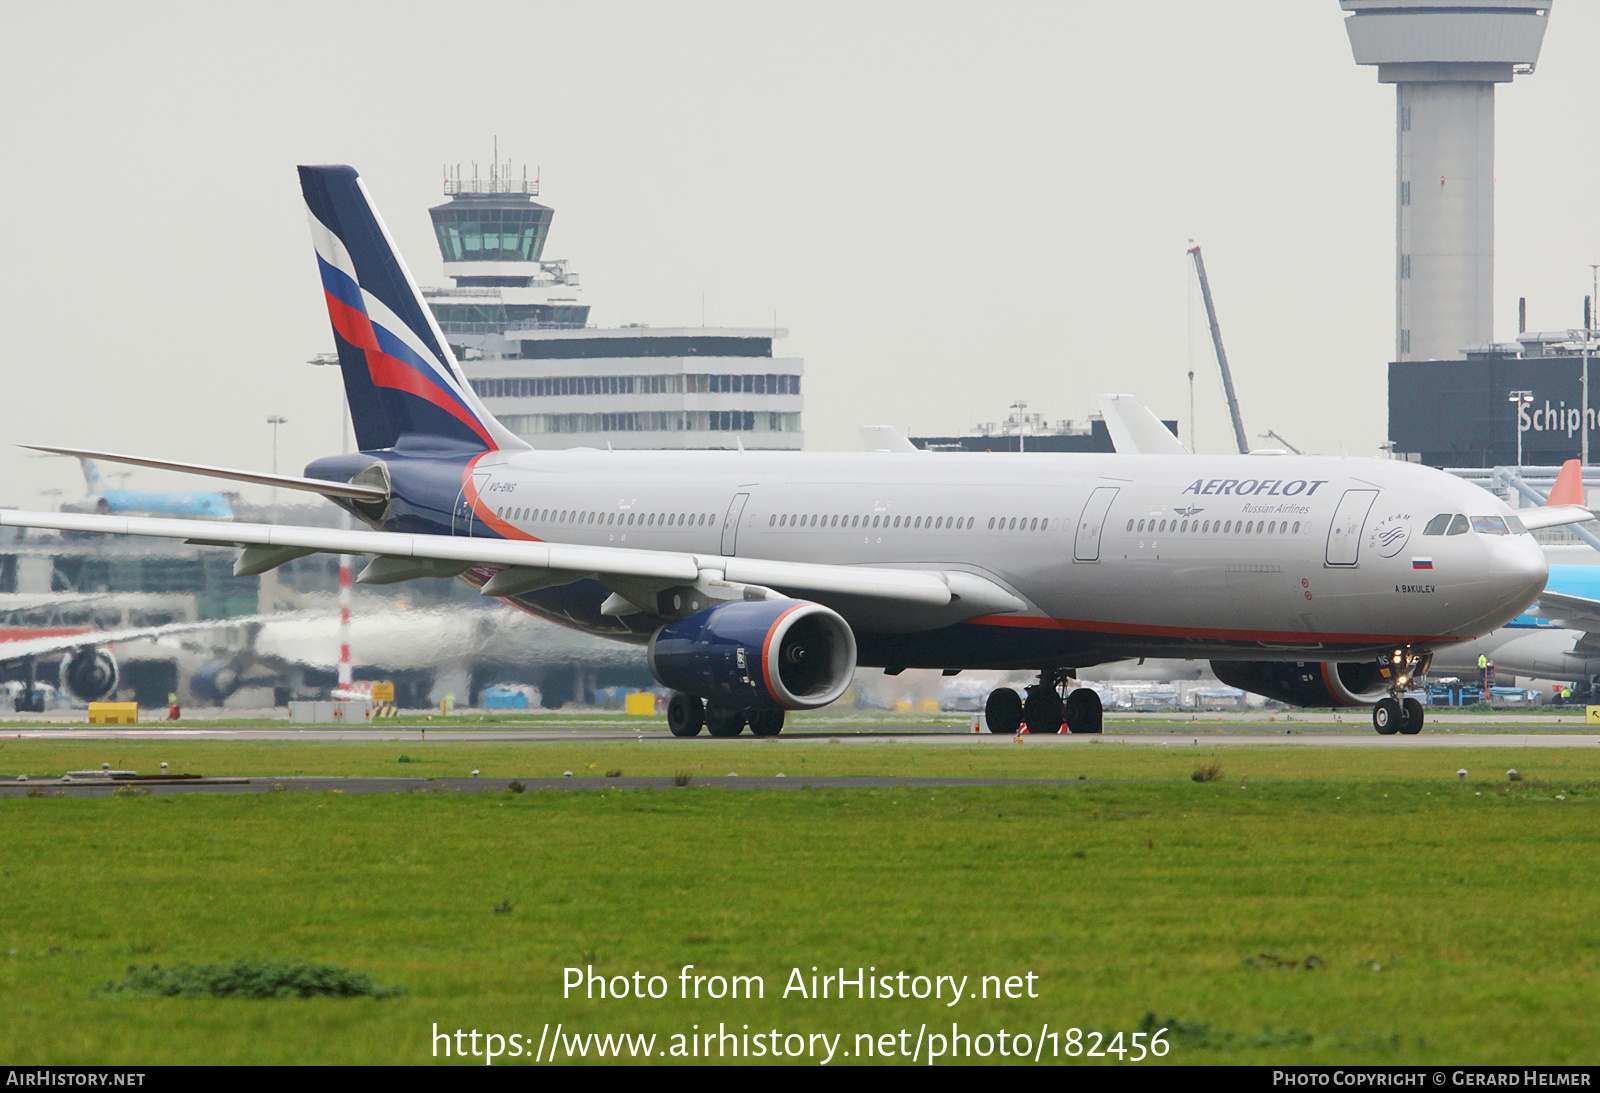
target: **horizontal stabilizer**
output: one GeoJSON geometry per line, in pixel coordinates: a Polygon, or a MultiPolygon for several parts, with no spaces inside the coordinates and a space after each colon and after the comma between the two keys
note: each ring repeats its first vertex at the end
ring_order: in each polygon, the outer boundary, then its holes
{"type": "Polygon", "coordinates": [[[211,466],[78,449],[31,445],[19,445],[32,450],[185,473],[261,485],[308,491],[332,497],[342,497],[357,500],[382,502],[388,498],[387,491],[378,486],[331,482],[324,480],[222,468],[211,466]]]}

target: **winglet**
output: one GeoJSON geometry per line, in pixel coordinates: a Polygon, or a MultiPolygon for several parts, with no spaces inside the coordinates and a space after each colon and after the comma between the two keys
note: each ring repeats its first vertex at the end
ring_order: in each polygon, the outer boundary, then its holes
{"type": "Polygon", "coordinates": [[[1585,505],[1586,501],[1582,479],[1582,468],[1580,460],[1574,459],[1564,462],[1545,503],[1549,506],[1570,505],[1585,505]]]}

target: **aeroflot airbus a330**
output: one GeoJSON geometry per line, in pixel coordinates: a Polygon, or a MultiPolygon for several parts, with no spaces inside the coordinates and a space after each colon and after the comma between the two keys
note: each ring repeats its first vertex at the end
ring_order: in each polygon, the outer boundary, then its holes
{"type": "Polygon", "coordinates": [[[1074,668],[1134,657],[1210,658],[1222,679],[1302,705],[1372,704],[1379,732],[1418,732],[1423,708],[1402,693],[1438,647],[1484,635],[1517,617],[1544,588],[1547,564],[1527,529],[1592,518],[1579,506],[1548,507],[1522,519],[1485,491],[1446,474],[1404,462],[1291,456],[964,454],[532,450],[491,416],[474,395],[352,167],[300,167],[320,273],[360,452],[315,460],[300,479],[93,452],[97,457],[318,491],[374,528],[361,531],[53,513],[0,512],[0,524],[181,538],[244,547],[234,571],[254,575],[313,551],[375,555],[358,578],[367,584],[458,575],[490,595],[567,626],[647,646],[650,670],[673,694],[668,721],[675,735],[777,734],[787,710],[822,707],[844,693],[855,667],[1038,670],[1025,702],[1011,689],[996,690],[986,706],[990,731],[1100,731],[1100,701],[1089,688],[1064,694],[1074,668]],[[1464,519],[1469,534],[1443,534],[1464,519]]]}

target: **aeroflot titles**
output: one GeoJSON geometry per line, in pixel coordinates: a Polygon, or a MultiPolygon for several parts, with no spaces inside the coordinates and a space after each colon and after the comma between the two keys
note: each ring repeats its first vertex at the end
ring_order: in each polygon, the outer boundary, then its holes
{"type": "Polygon", "coordinates": [[[1200,495],[1230,495],[1240,496],[1262,494],[1273,496],[1295,496],[1303,493],[1308,497],[1329,480],[1253,480],[1221,479],[1217,480],[1197,480],[1183,490],[1184,494],[1192,493],[1200,495]]]}

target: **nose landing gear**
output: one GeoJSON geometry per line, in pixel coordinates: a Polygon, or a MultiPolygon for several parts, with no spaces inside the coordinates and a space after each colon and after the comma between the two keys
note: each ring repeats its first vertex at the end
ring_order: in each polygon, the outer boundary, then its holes
{"type": "Polygon", "coordinates": [[[1426,673],[1433,654],[1415,652],[1408,647],[1393,649],[1387,657],[1383,674],[1388,680],[1388,696],[1380,700],[1373,708],[1372,717],[1375,730],[1382,735],[1402,734],[1413,735],[1420,733],[1424,722],[1424,708],[1419,700],[1405,696],[1405,691],[1426,673]]]}

